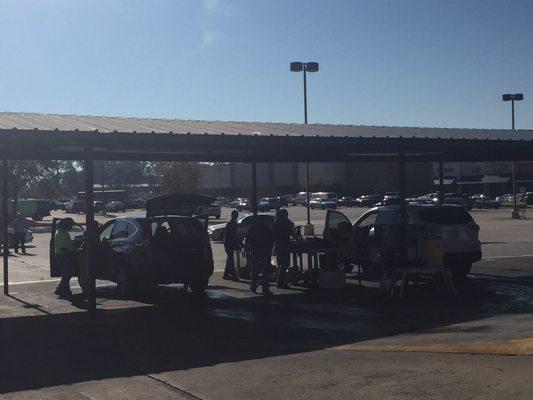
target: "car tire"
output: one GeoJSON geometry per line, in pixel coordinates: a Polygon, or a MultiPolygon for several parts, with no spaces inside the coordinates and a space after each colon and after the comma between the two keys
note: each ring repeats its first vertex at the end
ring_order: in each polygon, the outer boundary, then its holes
{"type": "Polygon", "coordinates": [[[208,288],[209,282],[209,277],[203,276],[199,276],[190,281],[189,285],[191,289],[194,293],[199,294],[203,293],[208,288]]]}
{"type": "Polygon", "coordinates": [[[116,281],[117,285],[117,289],[121,297],[126,298],[131,295],[133,287],[133,283],[130,271],[124,266],[123,266],[118,269],[116,281]]]}
{"type": "Polygon", "coordinates": [[[458,265],[452,266],[449,268],[454,278],[459,279],[465,278],[470,272],[472,267],[472,264],[465,264],[461,265],[458,265]]]}

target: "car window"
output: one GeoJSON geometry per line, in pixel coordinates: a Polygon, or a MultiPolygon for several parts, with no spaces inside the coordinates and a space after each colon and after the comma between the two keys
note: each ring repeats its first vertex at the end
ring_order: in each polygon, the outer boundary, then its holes
{"type": "Polygon", "coordinates": [[[168,221],[165,221],[161,223],[156,221],[153,221],[151,225],[152,236],[154,235],[158,227],[161,226],[165,228],[166,228],[167,231],[170,232],[170,226],[168,221]]]}
{"type": "Polygon", "coordinates": [[[130,222],[127,222],[127,237],[129,237],[138,231],[135,225],[130,222]]]}
{"type": "Polygon", "coordinates": [[[75,223],[74,223],[70,231],[69,232],[71,239],[75,239],[78,236],[83,235],[85,231],[84,228],[79,225],[75,223]]]}
{"type": "Polygon", "coordinates": [[[115,222],[112,222],[105,226],[103,230],[100,234],[100,240],[109,239],[110,239],[111,235],[112,232],[115,225],[115,222]]]}
{"type": "Polygon", "coordinates": [[[377,217],[377,212],[375,212],[368,215],[359,223],[357,227],[360,228],[366,228],[370,226],[375,224],[377,217]]]}
{"type": "Polygon", "coordinates": [[[374,224],[377,225],[395,225],[399,223],[400,216],[400,212],[395,210],[380,210],[376,215],[376,216],[374,224]]]}
{"type": "Polygon", "coordinates": [[[473,221],[473,219],[466,209],[462,207],[437,207],[433,208],[423,209],[419,211],[420,219],[424,222],[445,225],[461,224],[468,223],[473,221]]]}
{"type": "Polygon", "coordinates": [[[123,239],[127,237],[128,237],[128,225],[127,221],[122,220],[118,220],[115,224],[115,226],[112,232],[110,239],[123,239]]]}

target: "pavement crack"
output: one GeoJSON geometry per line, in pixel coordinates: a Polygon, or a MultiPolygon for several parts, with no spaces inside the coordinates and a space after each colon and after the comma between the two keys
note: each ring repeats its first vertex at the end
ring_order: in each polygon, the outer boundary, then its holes
{"type": "Polygon", "coordinates": [[[172,390],[180,394],[184,399],[191,400],[202,400],[201,398],[189,392],[174,385],[169,382],[151,374],[145,374],[145,376],[151,379],[168,387],[172,390]]]}

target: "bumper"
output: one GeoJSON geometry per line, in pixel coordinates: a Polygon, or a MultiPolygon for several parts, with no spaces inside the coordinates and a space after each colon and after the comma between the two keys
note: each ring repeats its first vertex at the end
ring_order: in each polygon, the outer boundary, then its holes
{"type": "Polygon", "coordinates": [[[482,256],[482,251],[472,251],[470,252],[449,252],[444,254],[443,262],[445,267],[458,265],[471,264],[481,260],[482,256]]]}

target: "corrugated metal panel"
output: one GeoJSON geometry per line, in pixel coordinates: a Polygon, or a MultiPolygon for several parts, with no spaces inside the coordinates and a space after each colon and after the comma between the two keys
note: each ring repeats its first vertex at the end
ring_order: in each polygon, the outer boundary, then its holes
{"type": "Polygon", "coordinates": [[[345,125],[272,123],[208,121],[132,118],[97,116],[55,115],[31,113],[23,113],[1,112],[0,117],[0,129],[28,129],[70,131],[76,130],[85,131],[99,130],[101,132],[139,132],[209,134],[245,135],[304,136],[365,137],[396,138],[400,137],[411,138],[425,138],[497,140],[533,140],[533,131],[527,130],[520,130],[513,132],[509,130],[466,129],[367,126],[345,125]]]}

